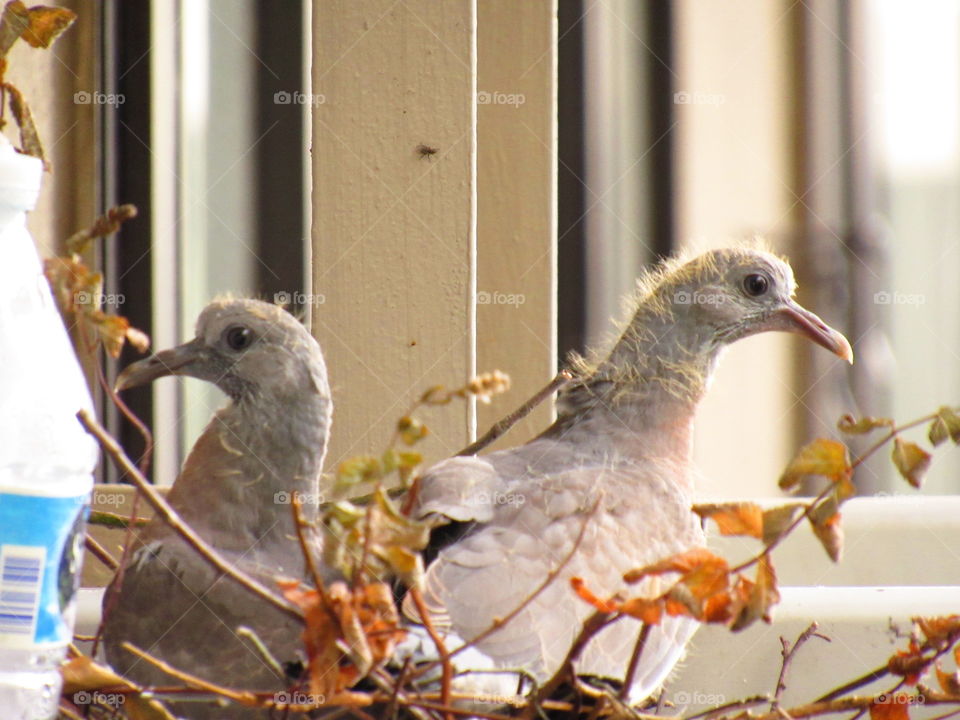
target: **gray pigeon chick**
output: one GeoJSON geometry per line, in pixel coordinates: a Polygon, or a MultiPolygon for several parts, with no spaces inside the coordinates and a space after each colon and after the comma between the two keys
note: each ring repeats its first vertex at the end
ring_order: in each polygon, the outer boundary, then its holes
{"type": "MultiPolygon", "coordinates": [[[[580,361],[576,380],[559,399],[559,418],[545,432],[525,445],[479,457],[458,457],[436,464],[421,480],[412,515],[450,525],[433,531],[439,544],[447,543],[426,570],[424,594],[435,624],[469,641],[522,604],[572,552],[560,575],[513,620],[477,645],[500,668],[525,668],[543,682],[558,670],[577,632],[594,609],[573,595],[568,580],[577,575],[599,596],[657,594],[667,588],[652,580],[645,586],[625,586],[622,573],[703,544],[705,535],[693,513],[692,446],[694,416],[723,347],[744,337],[771,330],[797,332],[852,363],[852,351],[846,339],[792,299],[796,285],[790,265],[774,255],[750,248],[712,250],[687,262],[672,260],[640,282],[634,302],[635,312],[607,356],[592,362],[580,361]]],[[[669,617],[651,630],[628,696],[633,703],[642,701],[661,685],[680,658],[698,623],[689,618],[669,617]]],[[[641,625],[628,617],[600,632],[588,646],[576,666],[577,673],[622,681],[641,625]]],[[[506,678],[497,692],[511,696],[517,689],[516,676],[506,678]]],[[[410,601],[404,604],[404,612],[415,621],[418,616],[410,601]]]]}
{"type": "MultiPolygon", "coordinates": [[[[277,306],[248,298],[212,302],[200,313],[194,340],[130,365],[118,377],[117,389],[129,388],[168,375],[187,375],[214,383],[231,398],[228,405],[216,413],[192,449],[167,499],[191,528],[229,560],[270,589],[275,589],[278,576],[302,580],[306,573],[290,507],[291,495],[299,494],[307,521],[317,519],[321,496],[320,477],[331,423],[332,403],[324,360],[318,343],[296,319],[277,306]]],[[[297,660],[303,625],[216,571],[161,520],[153,520],[137,534],[119,589],[113,586],[106,593],[103,638],[107,660],[116,671],[140,684],[159,686],[179,684],[173,678],[121,648],[125,640],[176,667],[218,684],[241,689],[281,693],[291,683],[236,632],[241,625],[252,629],[281,663],[297,660]],[[111,608],[111,591],[119,592],[111,608]]],[[[179,715],[190,718],[267,718],[267,711],[185,701],[172,706],[179,715]]]]}

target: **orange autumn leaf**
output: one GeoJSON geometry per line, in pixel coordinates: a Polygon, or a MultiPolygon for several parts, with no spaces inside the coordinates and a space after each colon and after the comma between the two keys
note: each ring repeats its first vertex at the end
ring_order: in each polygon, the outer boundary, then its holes
{"type": "Polygon", "coordinates": [[[953,695],[960,695],[960,672],[956,671],[952,673],[943,670],[938,662],[935,668],[936,676],[939,684],[944,692],[953,695]]]}
{"type": "Polygon", "coordinates": [[[780,601],[780,594],[778,589],[775,571],[768,555],[763,554],[758,561],[756,581],[745,586],[748,591],[747,598],[731,625],[732,631],[738,631],[744,629],[760,618],[767,623],[771,622],[770,609],[780,601]]]}
{"type": "Polygon", "coordinates": [[[960,635],[960,615],[955,614],[950,616],[916,617],[912,618],[920,629],[926,639],[934,645],[938,647],[952,640],[951,636],[960,635]]]}
{"type": "Polygon", "coordinates": [[[729,568],[725,559],[713,555],[689,570],[666,594],[666,598],[684,609],[678,613],[675,605],[668,605],[667,610],[669,614],[686,614],[698,619],[703,619],[707,602],[712,597],[726,592],[729,584],[729,568]]]}
{"type": "Polygon", "coordinates": [[[797,515],[805,506],[799,503],[793,503],[770,508],[763,512],[762,521],[763,525],[762,538],[764,545],[769,546],[778,541],[789,528],[796,519],[797,515]]]}
{"type": "Polygon", "coordinates": [[[916,685],[928,662],[924,656],[920,647],[915,640],[911,639],[907,650],[900,650],[890,657],[887,664],[888,671],[892,674],[904,677],[907,684],[916,685]]]}
{"type": "Polygon", "coordinates": [[[655,625],[660,622],[664,609],[664,601],[660,598],[649,599],[648,598],[631,598],[623,602],[619,609],[620,612],[629,615],[638,619],[647,625],[655,625]]]}
{"type": "Polygon", "coordinates": [[[616,612],[620,607],[620,603],[602,600],[586,587],[581,577],[571,577],[570,582],[571,586],[575,593],[583,600],[594,607],[601,612],[608,613],[616,612]]]}
{"type": "Polygon", "coordinates": [[[686,574],[703,564],[718,563],[727,566],[726,560],[704,548],[695,548],[690,550],[674,555],[647,566],[626,572],[623,577],[627,583],[634,584],[649,576],[675,572],[686,574]]]}
{"type": "Polygon", "coordinates": [[[908,702],[906,696],[901,693],[891,696],[883,696],[870,704],[869,711],[871,720],[909,720],[908,702]]]}
{"type": "Polygon", "coordinates": [[[759,539],[763,537],[764,531],[764,514],[762,509],[758,504],[747,502],[734,502],[717,504],[702,504],[694,506],[693,511],[703,518],[711,519],[716,523],[721,534],[727,536],[749,536],[759,539]]]}

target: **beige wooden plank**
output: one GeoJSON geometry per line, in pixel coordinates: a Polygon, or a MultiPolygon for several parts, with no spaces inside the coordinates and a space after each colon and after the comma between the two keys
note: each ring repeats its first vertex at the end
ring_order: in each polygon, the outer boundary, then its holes
{"type": "MultiPolygon", "coordinates": [[[[474,371],[475,163],[475,4],[469,0],[436,3],[432,0],[325,0],[313,3],[313,201],[313,330],[325,349],[336,403],[329,467],[354,454],[380,451],[390,438],[395,422],[429,384],[461,385],[474,371]],[[434,154],[420,154],[420,145],[437,149],[434,154]]],[[[429,459],[440,459],[467,443],[475,421],[471,405],[457,402],[422,415],[433,432],[422,448],[429,459]]]]}
{"type": "MultiPolygon", "coordinates": [[[[478,6],[478,199],[477,366],[481,372],[499,368],[512,376],[512,392],[478,409],[478,426],[482,431],[549,381],[556,371],[556,0],[541,0],[519,3],[514,0],[488,0],[478,6]]],[[[511,446],[530,438],[550,422],[553,410],[549,401],[540,407],[495,446],[511,446]]]]}

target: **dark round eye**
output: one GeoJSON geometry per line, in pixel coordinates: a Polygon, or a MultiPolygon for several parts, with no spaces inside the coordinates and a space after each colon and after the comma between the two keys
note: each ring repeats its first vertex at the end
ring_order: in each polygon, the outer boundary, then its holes
{"type": "Polygon", "coordinates": [[[743,283],[743,287],[748,296],[757,297],[766,293],[769,287],[769,280],[764,274],[754,273],[745,277],[743,283]]]}
{"type": "Polygon", "coordinates": [[[252,344],[254,337],[252,332],[247,327],[240,325],[236,325],[227,329],[224,333],[224,339],[229,348],[236,351],[244,350],[252,344]]]}

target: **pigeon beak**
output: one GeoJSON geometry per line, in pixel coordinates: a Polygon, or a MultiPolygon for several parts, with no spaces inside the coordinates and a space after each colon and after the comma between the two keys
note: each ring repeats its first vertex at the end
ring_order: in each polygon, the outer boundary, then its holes
{"type": "Polygon", "coordinates": [[[804,336],[848,362],[853,364],[853,351],[845,336],[825,323],[816,315],[791,300],[781,308],[777,310],[769,317],[764,329],[771,330],[779,330],[798,333],[804,336]]]}
{"type": "Polygon", "coordinates": [[[133,363],[125,368],[118,376],[115,385],[115,391],[120,391],[146,384],[164,376],[184,374],[190,374],[184,369],[203,357],[203,342],[198,338],[179,346],[157,353],[145,359],[133,363]]]}

